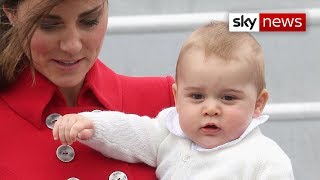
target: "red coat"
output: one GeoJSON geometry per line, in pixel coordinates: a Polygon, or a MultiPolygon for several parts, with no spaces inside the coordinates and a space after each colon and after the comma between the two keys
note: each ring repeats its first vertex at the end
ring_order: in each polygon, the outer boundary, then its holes
{"type": "Polygon", "coordinates": [[[172,77],[129,77],[116,74],[98,60],[88,73],[83,87],[78,98],[77,107],[66,107],[66,103],[64,98],[54,85],[41,75],[36,72],[36,83],[31,87],[32,81],[31,74],[29,70],[24,71],[14,84],[7,90],[0,93],[0,180],[7,180],[13,179],[26,180],[65,180],[72,177],[75,177],[81,180],[107,180],[112,172],[119,171],[125,173],[129,180],[156,179],[154,169],[143,164],[132,164],[108,158],[89,148],[77,142],[71,145],[75,151],[75,158],[70,162],[63,162],[58,159],[56,155],[57,148],[61,145],[59,141],[54,141],[52,135],[52,130],[47,127],[45,121],[47,116],[53,113],[65,114],[98,109],[102,109],[115,110],[143,115],[155,116],[161,109],[174,105],[171,87],[173,81],[172,77]]]}

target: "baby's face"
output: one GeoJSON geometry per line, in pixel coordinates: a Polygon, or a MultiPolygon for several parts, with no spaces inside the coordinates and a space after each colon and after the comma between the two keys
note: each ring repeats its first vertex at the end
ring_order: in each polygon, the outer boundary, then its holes
{"type": "Polygon", "coordinates": [[[245,130],[251,121],[252,117],[256,116],[255,111],[255,106],[257,99],[257,92],[251,76],[248,64],[243,62],[235,61],[226,62],[222,59],[216,56],[205,57],[201,51],[195,51],[184,55],[177,81],[177,86],[174,88],[176,105],[179,115],[181,128],[190,139],[203,148],[213,148],[238,138],[245,130]]]}

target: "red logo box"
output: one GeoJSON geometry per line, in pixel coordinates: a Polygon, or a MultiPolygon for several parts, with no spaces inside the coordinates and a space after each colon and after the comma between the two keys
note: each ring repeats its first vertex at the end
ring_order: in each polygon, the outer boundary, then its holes
{"type": "Polygon", "coordinates": [[[271,31],[276,32],[274,31],[281,32],[297,32],[306,31],[306,14],[304,13],[260,13],[259,16],[259,26],[260,32],[267,31],[271,31]]]}

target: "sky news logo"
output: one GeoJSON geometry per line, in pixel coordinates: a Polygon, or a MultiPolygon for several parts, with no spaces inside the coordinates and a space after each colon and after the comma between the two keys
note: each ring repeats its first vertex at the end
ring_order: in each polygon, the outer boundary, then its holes
{"type": "Polygon", "coordinates": [[[229,13],[229,31],[232,32],[306,32],[306,13],[229,13]]]}

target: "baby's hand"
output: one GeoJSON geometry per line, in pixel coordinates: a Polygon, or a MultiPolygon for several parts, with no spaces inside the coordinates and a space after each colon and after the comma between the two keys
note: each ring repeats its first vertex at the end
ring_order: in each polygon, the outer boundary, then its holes
{"type": "Polygon", "coordinates": [[[67,144],[71,145],[72,143],[76,141],[76,137],[82,140],[86,140],[92,137],[94,132],[94,127],[92,121],[85,117],[81,115],[77,114],[68,114],[61,117],[60,116],[56,122],[55,122],[53,130],[53,134],[54,140],[56,140],[60,139],[61,143],[65,145],[67,144]]]}

